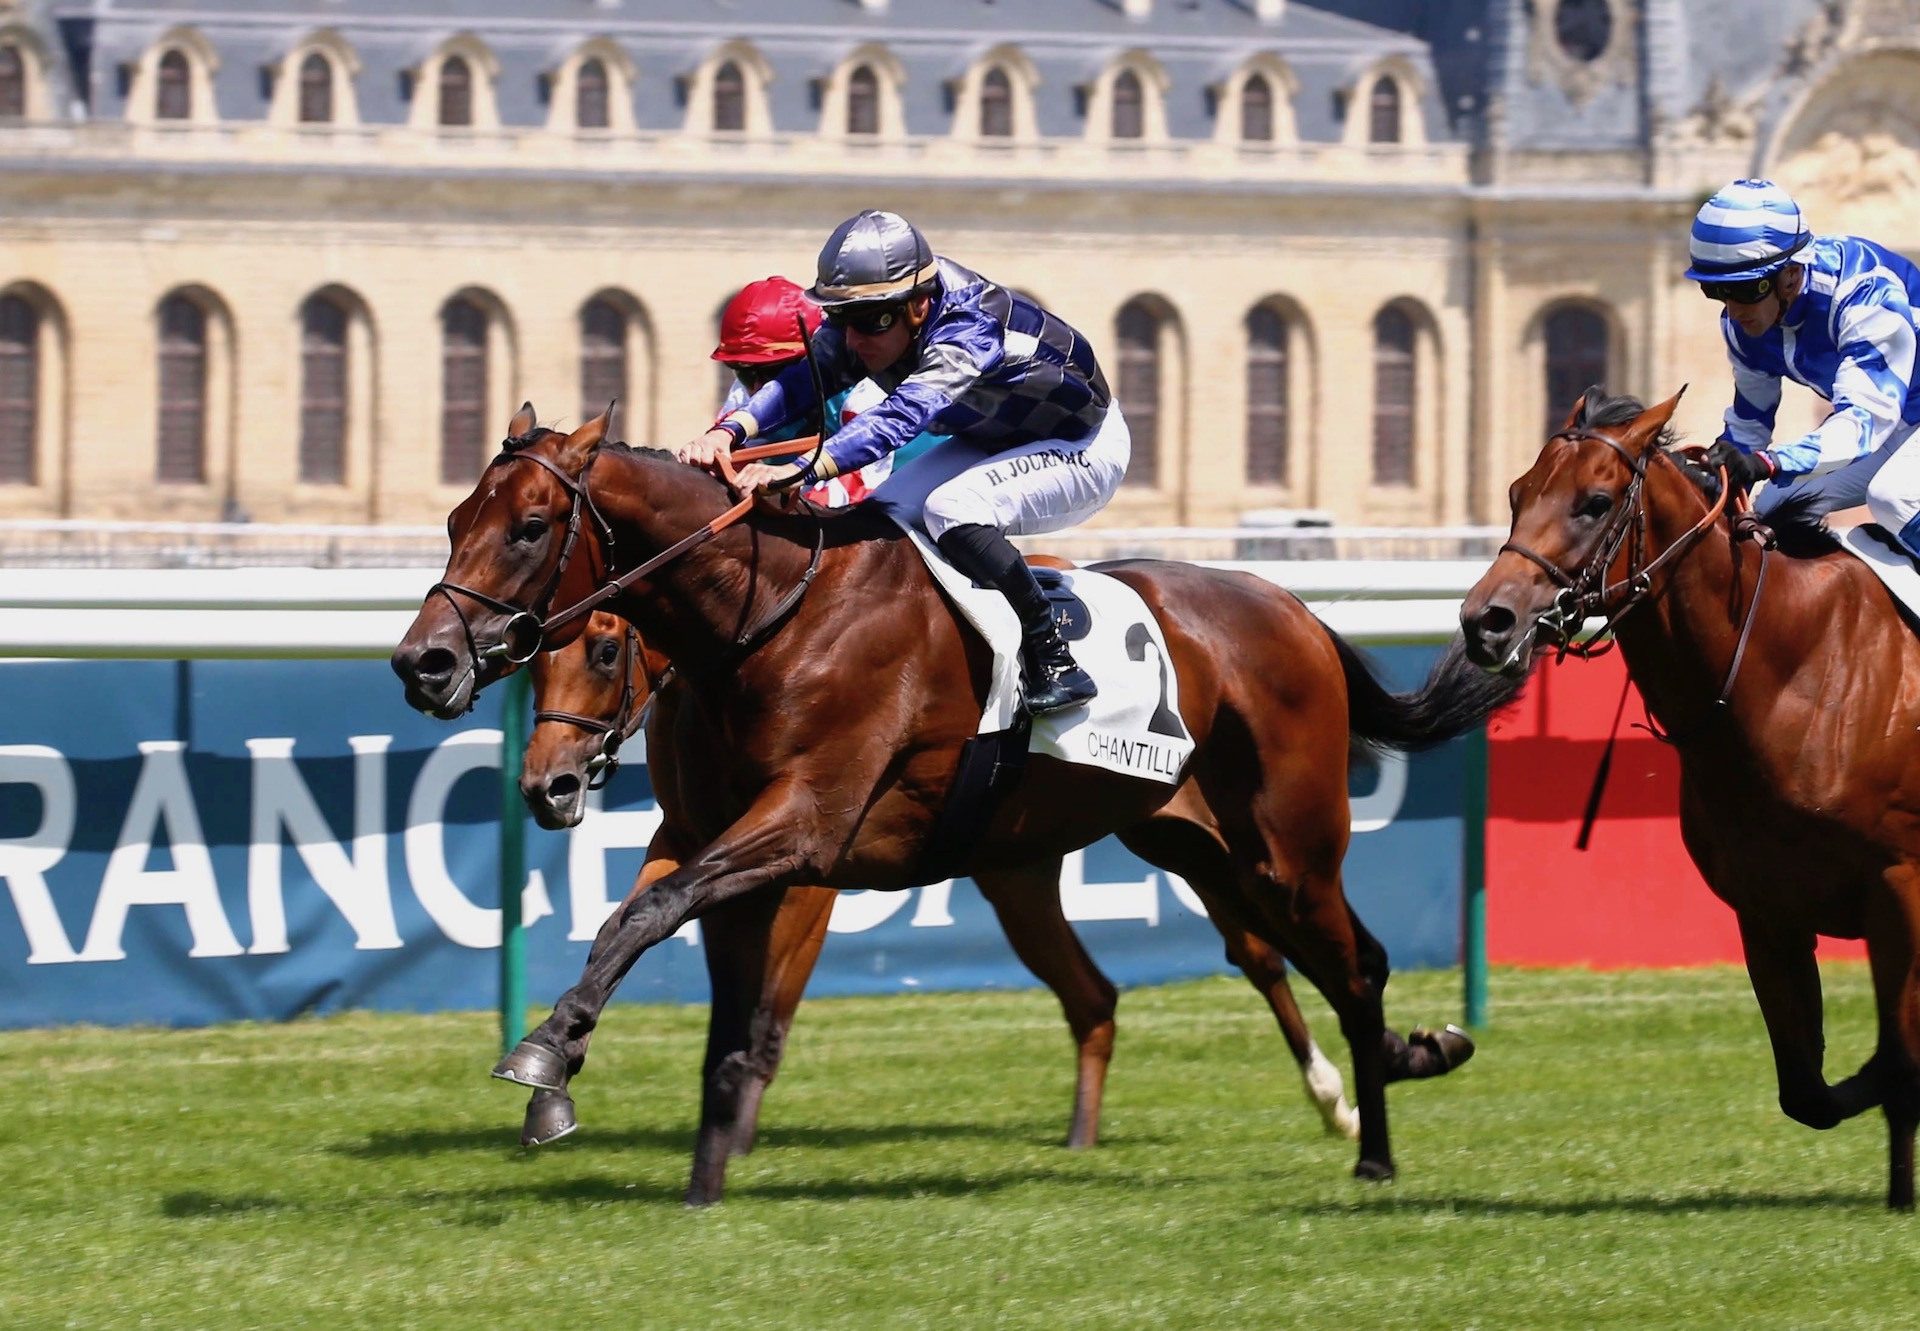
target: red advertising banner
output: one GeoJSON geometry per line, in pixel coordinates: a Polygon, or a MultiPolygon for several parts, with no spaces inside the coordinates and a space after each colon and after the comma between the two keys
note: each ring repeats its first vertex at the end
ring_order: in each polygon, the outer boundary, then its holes
{"type": "MultiPolygon", "coordinates": [[[[1616,967],[1689,965],[1742,959],[1735,916],[1702,882],[1681,841],[1678,819],[1679,764],[1674,751],[1641,728],[1646,718],[1638,693],[1629,691],[1599,816],[1586,853],[1574,849],[1578,826],[1625,680],[1625,666],[1617,653],[1586,662],[1573,659],[1538,670],[1519,704],[1495,719],[1490,729],[1489,819],[1487,829],[1488,953],[1491,964],[1616,967]]],[[[1822,957],[1864,957],[1858,941],[1821,940],[1822,957]]]]}

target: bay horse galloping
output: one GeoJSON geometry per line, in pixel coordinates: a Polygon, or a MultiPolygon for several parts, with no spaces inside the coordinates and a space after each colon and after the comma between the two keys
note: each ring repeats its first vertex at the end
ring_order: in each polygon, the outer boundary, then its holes
{"type": "Polygon", "coordinates": [[[1736,912],[1751,982],[1773,1045],[1781,1108],[1797,1122],[1823,1129],[1879,1105],[1890,1130],[1889,1206],[1914,1206],[1913,1148],[1920,1107],[1920,974],[1916,974],[1916,938],[1920,936],[1920,641],[1878,578],[1823,530],[1780,525],[1778,551],[1740,540],[1753,524],[1724,514],[1724,472],[1717,479],[1671,452],[1667,425],[1679,396],[1651,408],[1594,389],[1511,489],[1511,540],[1462,605],[1469,653],[1484,666],[1523,675],[1535,657],[1565,643],[1586,616],[1605,615],[1652,717],[1677,747],[1681,765],[1681,830],[1704,881],[1736,912]],[[1822,997],[1814,948],[1817,935],[1866,939],[1878,1014],[1877,1048],[1857,1073],[1832,1086],[1825,1081],[1822,997]]]}
{"type": "MultiPolygon", "coordinates": [[[[669,675],[669,663],[648,648],[636,629],[608,612],[594,611],[578,641],[533,660],[535,725],[528,741],[521,783],[523,795],[543,828],[575,827],[586,811],[585,791],[610,778],[624,742],[644,726],[647,760],[663,819],[634,893],[721,831],[711,812],[724,798],[702,787],[712,774],[713,741],[697,698],[669,675]]],[[[791,1022],[820,953],[836,891],[818,887],[789,887],[773,913],[719,907],[703,915],[704,951],[712,992],[700,1122],[688,1198],[696,1202],[717,1200],[723,1191],[727,1159],[752,1150],[762,1095],[778,1070],[791,1022]]],[[[1086,952],[1065,918],[1059,892],[1060,860],[1056,857],[1019,869],[982,871],[977,883],[1021,962],[1055,993],[1077,1049],[1076,1082],[1067,1146],[1081,1149],[1097,1142],[1104,1083],[1114,1045],[1117,990],[1086,952]]],[[[1299,1067],[1307,1094],[1331,1133],[1357,1138],[1357,1117],[1346,1100],[1340,1072],[1315,1045],[1289,985],[1284,961],[1256,937],[1222,928],[1228,955],[1269,1003],[1299,1067]]],[[[568,1134],[578,1125],[568,1091],[536,1089],[529,1100],[521,1142],[534,1147],[568,1134]]]]}
{"type": "MultiPolygon", "coordinates": [[[[413,706],[445,718],[465,713],[476,690],[580,632],[585,612],[567,598],[592,589],[672,662],[713,729],[705,789],[717,835],[654,860],[660,875],[625,903],[555,1012],[496,1067],[496,1075],[539,1089],[562,1090],[618,981],[645,950],[714,907],[773,910],[779,888],[902,889],[924,880],[923,855],[987,696],[992,658],[986,644],[961,626],[912,544],[880,512],[787,510],[766,499],[723,528],[732,495],[719,479],[654,450],[604,446],[605,416],[566,434],[536,429],[525,407],[471,495],[449,515],[450,564],[392,657],[413,706]]],[[[1464,1035],[1413,1045],[1384,1029],[1385,952],[1350,909],[1340,875],[1350,831],[1346,772],[1351,738],[1413,748],[1475,727],[1514,690],[1450,652],[1416,695],[1388,694],[1354,651],[1288,594],[1250,575],[1161,561],[1123,561],[1103,568],[1136,590],[1162,627],[1179,681],[1180,713],[1196,745],[1177,787],[1034,756],[965,851],[957,873],[1019,869],[1116,834],[1142,858],[1188,879],[1216,919],[1252,934],[1306,975],[1332,1004],[1352,1052],[1362,1179],[1393,1175],[1384,1087],[1391,1078],[1444,1072],[1464,1055],[1464,1035]]]]}

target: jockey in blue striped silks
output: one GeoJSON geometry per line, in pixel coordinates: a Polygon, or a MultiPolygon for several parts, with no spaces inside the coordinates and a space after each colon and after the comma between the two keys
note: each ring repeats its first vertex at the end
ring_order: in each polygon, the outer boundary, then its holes
{"type": "Polygon", "coordinates": [[[1707,456],[1711,466],[1725,465],[1736,485],[1770,482],[1754,504],[1762,516],[1787,503],[1812,517],[1865,503],[1872,518],[1920,558],[1920,446],[1909,442],[1920,424],[1920,388],[1915,372],[1920,311],[1920,268],[1871,240],[1850,236],[1814,236],[1787,191],[1768,180],[1734,180],[1700,207],[1691,231],[1689,277],[1723,307],[1721,322],[1736,386],[1720,439],[1707,456]],[[1783,444],[1773,439],[1783,377],[1805,385],[1832,403],[1832,412],[1815,430],[1783,444]]]}

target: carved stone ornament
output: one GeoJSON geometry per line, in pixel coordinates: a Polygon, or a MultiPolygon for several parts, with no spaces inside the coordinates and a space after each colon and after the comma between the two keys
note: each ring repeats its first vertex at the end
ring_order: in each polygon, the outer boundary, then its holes
{"type": "Polygon", "coordinates": [[[1585,103],[1605,87],[1630,86],[1637,80],[1638,54],[1638,13],[1634,0],[1527,0],[1530,22],[1527,68],[1530,83],[1558,85],[1577,106],[1585,103]]]}

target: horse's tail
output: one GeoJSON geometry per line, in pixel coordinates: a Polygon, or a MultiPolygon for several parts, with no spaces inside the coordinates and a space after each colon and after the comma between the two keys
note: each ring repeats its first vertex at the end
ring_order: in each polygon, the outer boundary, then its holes
{"type": "Polygon", "coordinates": [[[1350,730],[1356,737],[1379,747],[1408,751],[1428,748],[1479,727],[1493,713],[1518,695],[1525,681],[1484,671],[1466,658],[1464,636],[1456,633],[1420,688],[1408,694],[1393,694],[1381,684],[1360,652],[1331,629],[1326,629],[1340,658],[1347,683],[1350,730]]]}

